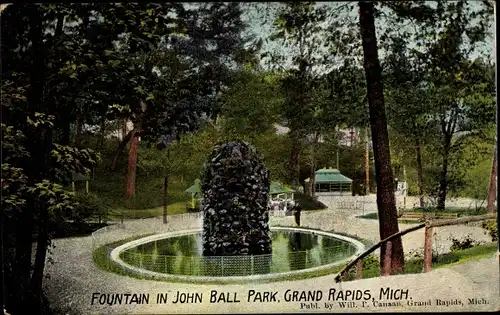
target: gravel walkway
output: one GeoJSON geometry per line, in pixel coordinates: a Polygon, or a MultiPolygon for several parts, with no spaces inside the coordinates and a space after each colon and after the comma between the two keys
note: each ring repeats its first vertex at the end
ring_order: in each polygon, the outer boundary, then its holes
{"type": "MultiPolygon", "coordinates": [[[[345,309],[349,312],[376,311],[414,311],[419,312],[429,310],[455,311],[476,310],[494,310],[498,304],[499,265],[498,258],[492,257],[447,268],[441,268],[425,274],[386,277],[361,280],[338,284],[334,284],[333,275],[297,281],[250,285],[202,285],[170,283],[142,280],[110,273],[97,269],[92,260],[92,248],[97,245],[111,242],[142,234],[180,229],[191,229],[201,226],[201,220],[186,216],[164,225],[161,218],[156,218],[126,222],[94,237],[69,238],[54,241],[56,247],[52,251],[53,264],[48,264],[46,270],[51,277],[44,282],[49,299],[61,314],[112,314],[197,313],[226,313],[241,312],[245,313],[280,312],[332,312],[327,307],[327,294],[331,288],[340,289],[363,289],[372,290],[377,297],[381,286],[387,287],[409,289],[413,300],[426,300],[429,292],[436,292],[435,298],[464,300],[463,306],[451,306],[439,308],[411,307],[404,303],[399,307],[378,307],[345,309]],[[150,293],[150,302],[146,305],[92,305],[92,294],[97,292],[102,293],[150,293]],[[299,302],[284,303],[283,293],[288,289],[295,290],[323,290],[324,296],[317,309],[307,309],[299,302]],[[155,295],[160,292],[169,293],[169,300],[176,291],[191,293],[203,293],[205,303],[191,304],[159,305],[155,303],[155,295]],[[249,289],[258,290],[276,290],[281,298],[281,303],[248,303],[246,299],[249,289]],[[222,307],[219,303],[209,303],[210,290],[216,290],[237,293],[243,302],[222,307]],[[489,304],[473,305],[465,305],[469,298],[485,298],[489,304]],[[237,306],[237,310],[230,306],[237,306]]],[[[334,209],[335,203],[331,200],[323,200],[327,204],[333,203],[329,209],[312,213],[304,212],[301,220],[302,226],[351,234],[374,242],[378,241],[378,222],[374,220],[356,218],[358,215],[375,211],[376,207],[373,201],[366,202],[364,210],[350,210],[334,209]]],[[[481,228],[469,226],[440,227],[435,238],[439,251],[447,251],[450,245],[449,236],[460,237],[469,234],[476,240],[489,240],[481,228]]],[[[423,247],[423,229],[408,234],[402,238],[405,253],[423,247]]],[[[271,217],[271,225],[294,225],[293,217],[271,217]]],[[[343,311],[338,303],[331,302],[336,312],[343,311]]],[[[405,229],[410,225],[400,225],[400,229],[405,229]]]]}

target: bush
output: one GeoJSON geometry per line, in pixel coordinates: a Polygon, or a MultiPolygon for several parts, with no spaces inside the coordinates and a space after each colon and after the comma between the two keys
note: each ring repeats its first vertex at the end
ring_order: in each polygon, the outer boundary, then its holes
{"type": "Polygon", "coordinates": [[[109,214],[110,207],[94,194],[77,194],[75,197],[77,204],[72,215],[72,219],[78,222],[84,222],[88,220],[93,218],[100,217],[104,218],[109,214]]]}
{"type": "Polygon", "coordinates": [[[489,234],[492,240],[492,242],[497,242],[498,240],[498,232],[497,223],[493,220],[489,220],[482,223],[482,228],[485,229],[484,233],[487,234],[489,234]]]}
{"type": "Polygon", "coordinates": [[[378,269],[380,265],[380,262],[378,258],[374,255],[369,255],[363,259],[363,262],[364,268],[369,269],[373,268],[378,269]]]}
{"type": "MultiPolygon", "coordinates": [[[[421,247],[417,249],[410,250],[406,256],[406,259],[411,260],[420,260],[424,258],[424,247],[421,247]]],[[[438,262],[439,254],[437,248],[433,247],[432,250],[432,262],[434,263],[438,262]]]]}
{"type": "Polygon", "coordinates": [[[466,249],[471,248],[480,244],[481,243],[471,238],[471,234],[465,236],[460,239],[455,238],[451,238],[452,244],[450,248],[452,252],[454,251],[466,249]]]}
{"type": "Polygon", "coordinates": [[[306,194],[301,193],[299,192],[295,192],[294,196],[294,200],[299,203],[302,208],[302,210],[314,210],[325,209],[328,207],[327,206],[306,194]]]}
{"type": "MultiPolygon", "coordinates": [[[[374,255],[370,255],[364,258],[363,259],[363,279],[377,277],[379,274],[380,266],[380,262],[378,258],[374,255]]],[[[354,280],[356,277],[356,266],[354,266],[348,271],[347,276],[347,280],[354,280]]]]}

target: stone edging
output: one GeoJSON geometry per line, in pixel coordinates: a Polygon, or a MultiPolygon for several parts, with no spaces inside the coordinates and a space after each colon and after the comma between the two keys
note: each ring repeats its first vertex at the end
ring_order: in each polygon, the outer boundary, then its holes
{"type": "Polygon", "coordinates": [[[356,253],[352,256],[343,260],[333,263],[316,267],[305,269],[280,273],[260,275],[240,276],[214,277],[175,275],[160,273],[138,268],[123,261],[119,256],[122,251],[148,242],[169,237],[181,236],[201,231],[201,229],[170,232],[150,236],[126,243],[114,249],[111,253],[110,258],[122,267],[133,273],[151,277],[155,279],[168,280],[173,280],[191,282],[236,281],[261,280],[268,279],[278,279],[285,276],[305,274],[314,271],[322,271],[345,263],[353,259],[365,251],[365,245],[354,239],[345,236],[323,231],[304,229],[305,228],[283,227],[272,227],[271,230],[286,230],[307,232],[332,237],[349,242],[356,247],[356,253]]]}

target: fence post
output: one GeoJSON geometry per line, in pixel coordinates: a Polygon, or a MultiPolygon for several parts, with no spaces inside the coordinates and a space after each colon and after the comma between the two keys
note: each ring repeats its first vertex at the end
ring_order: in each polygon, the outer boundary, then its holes
{"type": "Polygon", "coordinates": [[[306,256],[305,254],[305,268],[309,268],[307,267],[308,263],[308,251],[306,248],[305,252],[306,256]]]}
{"type": "Polygon", "coordinates": [[[384,257],[384,265],[382,266],[381,275],[382,276],[386,276],[391,275],[392,265],[391,267],[392,255],[392,241],[387,241],[385,251],[386,252],[382,253],[384,257]]]}
{"type": "Polygon", "coordinates": [[[364,264],[362,259],[361,259],[357,262],[356,267],[356,279],[362,279],[363,275],[363,264],[364,264]]]}
{"type": "Polygon", "coordinates": [[[425,232],[424,255],[424,273],[430,272],[431,271],[432,261],[432,242],[433,228],[426,225],[425,232]]]}
{"type": "Polygon", "coordinates": [[[254,273],[254,257],[255,256],[251,255],[251,275],[255,274],[254,273]]]}
{"type": "Polygon", "coordinates": [[[222,275],[220,276],[224,276],[224,256],[221,256],[221,271],[222,275]]]}

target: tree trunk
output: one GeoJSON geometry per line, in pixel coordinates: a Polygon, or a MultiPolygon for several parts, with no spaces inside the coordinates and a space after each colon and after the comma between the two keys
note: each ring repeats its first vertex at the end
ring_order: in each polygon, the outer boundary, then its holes
{"type": "Polygon", "coordinates": [[[419,205],[422,209],[424,206],[424,192],[423,171],[421,155],[421,147],[420,140],[417,136],[415,139],[415,144],[417,168],[418,183],[419,205]]]}
{"type": "Polygon", "coordinates": [[[311,161],[310,170],[310,174],[309,176],[310,180],[308,184],[308,194],[312,197],[314,197],[315,177],[315,162],[313,161],[311,161]]]}
{"type": "MultiPolygon", "coordinates": [[[[39,305],[39,311],[43,312],[42,308],[45,307],[42,298],[43,285],[45,265],[48,247],[50,245],[49,228],[49,210],[47,204],[40,204],[40,211],[38,227],[37,246],[31,281],[31,288],[33,293],[33,297],[35,305],[39,305]]],[[[53,144],[53,130],[49,126],[43,133],[43,145],[41,158],[42,162],[41,173],[51,181],[55,180],[50,171],[50,166],[51,151],[53,144]]],[[[62,39],[63,31],[64,14],[60,13],[57,16],[57,22],[54,37],[58,40],[62,39]]],[[[51,90],[50,95],[46,103],[50,114],[54,114],[57,95],[51,90]]],[[[82,120],[78,119],[77,135],[81,135],[81,130],[82,120]]],[[[80,140],[77,136],[77,147],[81,145],[80,140]]]]}
{"type": "Polygon", "coordinates": [[[110,167],[110,170],[113,171],[116,169],[117,161],[119,156],[123,151],[128,143],[132,137],[132,135],[135,131],[136,130],[131,130],[121,141],[118,148],[117,149],[113,158],[112,163],[110,167]]]}
{"type": "MultiPolygon", "coordinates": [[[[379,64],[377,42],[375,30],[374,11],[374,2],[369,2],[359,1],[360,27],[364,57],[364,66],[367,84],[367,93],[369,105],[369,111],[372,139],[375,163],[377,190],[377,201],[379,221],[379,228],[380,238],[384,239],[399,231],[398,222],[397,211],[393,186],[393,178],[390,155],[388,134],[381,74],[381,68],[379,64]]],[[[398,273],[404,271],[404,253],[401,239],[400,237],[393,240],[391,253],[386,254],[386,245],[381,246],[381,255],[380,264],[381,270],[386,270],[386,266],[391,266],[389,273],[398,273]]],[[[383,276],[388,274],[380,274],[383,276]]]]}
{"type": "Polygon", "coordinates": [[[62,129],[63,133],[61,141],[62,146],[63,145],[70,145],[71,137],[71,126],[70,121],[69,119],[65,119],[62,123],[63,125],[62,129]]]}
{"type": "MultiPolygon", "coordinates": [[[[10,233],[6,232],[6,227],[4,223],[4,214],[3,211],[0,215],[0,254],[1,252],[0,259],[0,285],[2,285],[2,288],[0,296],[0,304],[2,307],[2,311],[1,315],[4,315],[3,306],[7,304],[5,299],[7,296],[7,292],[4,290],[6,286],[7,280],[6,282],[5,271],[6,265],[4,260],[4,256],[10,256],[4,248],[4,242],[6,245],[8,242],[6,237],[4,241],[4,234],[5,233],[7,237],[10,233]]],[[[11,247],[7,245],[7,249],[8,248],[13,248],[11,247]]],[[[7,261],[10,257],[6,259],[7,261]]]]}
{"type": "Polygon", "coordinates": [[[166,224],[167,222],[167,212],[168,194],[168,173],[164,178],[163,197],[163,223],[166,224]]]}
{"type": "Polygon", "coordinates": [[[488,195],[488,201],[487,208],[488,212],[492,213],[495,212],[496,189],[497,177],[497,146],[495,145],[492,164],[490,181],[488,195]]]}
{"type": "Polygon", "coordinates": [[[352,148],[354,144],[354,128],[350,128],[350,147],[352,148]]]}
{"type": "Polygon", "coordinates": [[[137,162],[137,153],[139,142],[139,136],[137,132],[133,131],[129,152],[128,163],[127,181],[125,199],[128,200],[134,197],[136,192],[135,185],[136,178],[137,162]]]}
{"type": "Polygon", "coordinates": [[[98,145],[98,150],[101,150],[104,144],[105,136],[106,119],[104,116],[101,121],[100,130],[100,137],[98,145]]]}
{"type": "Polygon", "coordinates": [[[10,276],[18,280],[12,282],[15,287],[9,288],[8,301],[11,307],[10,309],[13,314],[23,314],[22,308],[28,307],[25,305],[30,302],[29,299],[31,292],[29,285],[30,283],[32,249],[34,223],[33,214],[32,212],[35,208],[33,200],[30,198],[27,202],[26,207],[19,216],[19,222],[17,227],[16,242],[15,261],[13,265],[13,275],[10,276]]]}
{"type": "Polygon", "coordinates": [[[48,224],[49,220],[48,214],[48,210],[43,205],[40,209],[40,218],[37,241],[37,246],[36,250],[35,259],[31,281],[31,286],[34,296],[35,301],[41,302],[42,285],[43,285],[44,270],[48,246],[50,241],[49,238],[48,224]]]}
{"type": "Polygon", "coordinates": [[[368,127],[365,127],[365,152],[364,161],[365,181],[365,195],[369,195],[370,193],[370,169],[369,148],[369,144],[368,127]]]}
{"type": "Polygon", "coordinates": [[[299,162],[301,145],[300,144],[300,140],[298,136],[295,132],[291,135],[292,145],[292,149],[290,163],[290,179],[291,183],[295,186],[299,185],[299,162]]]}
{"type": "Polygon", "coordinates": [[[447,186],[448,180],[447,175],[449,159],[449,154],[451,141],[451,137],[445,135],[444,144],[444,149],[442,158],[443,158],[441,171],[440,173],[439,190],[437,208],[439,210],[445,210],[445,205],[447,194],[447,186]]]}
{"type": "Polygon", "coordinates": [[[79,148],[81,147],[82,137],[82,120],[79,118],[77,118],[76,124],[76,128],[75,145],[78,149],[79,148]]]}
{"type": "Polygon", "coordinates": [[[127,119],[123,119],[122,124],[122,140],[126,137],[128,133],[127,132],[127,119]]]}
{"type": "MultiPolygon", "coordinates": [[[[9,288],[13,296],[13,302],[9,301],[11,308],[11,312],[17,314],[33,314],[33,309],[39,312],[40,306],[38,303],[34,304],[32,288],[30,284],[32,249],[35,212],[37,208],[34,198],[28,198],[26,206],[21,212],[18,218],[18,223],[16,237],[16,259],[13,270],[17,280],[14,288],[9,288]]],[[[28,91],[27,100],[30,107],[28,114],[35,112],[46,112],[43,96],[45,67],[45,52],[43,48],[42,37],[42,22],[38,5],[29,5],[29,21],[30,25],[29,36],[32,43],[31,50],[31,57],[32,63],[30,69],[30,87],[28,91]]],[[[30,163],[27,163],[26,172],[28,179],[27,185],[32,186],[43,178],[44,173],[40,172],[40,166],[44,166],[43,156],[43,143],[38,134],[28,127],[22,129],[26,130],[26,139],[30,139],[33,146],[26,146],[30,153],[31,157],[30,163]]]]}
{"type": "MultiPolygon", "coordinates": [[[[38,226],[37,245],[31,281],[31,286],[34,302],[43,307],[42,296],[43,280],[48,247],[50,243],[49,232],[49,212],[48,205],[41,204],[39,208],[40,212],[38,226]]],[[[44,142],[44,147],[43,145],[44,154],[42,155],[43,163],[42,172],[50,181],[54,181],[53,177],[50,173],[49,164],[51,153],[51,149],[53,145],[53,134],[52,129],[48,128],[46,129],[43,136],[44,142]]],[[[62,16],[59,20],[62,25],[62,16]]]]}

